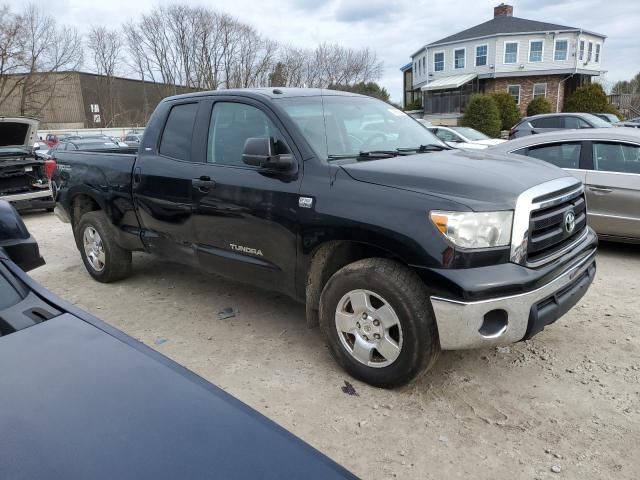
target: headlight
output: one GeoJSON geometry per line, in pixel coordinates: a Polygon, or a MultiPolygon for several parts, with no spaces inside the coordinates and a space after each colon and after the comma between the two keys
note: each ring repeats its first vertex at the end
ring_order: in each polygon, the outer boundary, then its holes
{"type": "Polygon", "coordinates": [[[481,212],[455,212],[433,211],[429,213],[431,220],[442,234],[457,246],[465,248],[482,248],[504,246],[509,245],[511,236],[513,211],[481,212]]]}

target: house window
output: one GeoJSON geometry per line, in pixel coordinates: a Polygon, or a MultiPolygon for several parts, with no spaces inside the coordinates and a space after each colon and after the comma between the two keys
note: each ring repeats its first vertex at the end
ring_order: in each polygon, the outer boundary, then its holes
{"type": "Polygon", "coordinates": [[[595,62],[597,63],[600,61],[601,45],[602,44],[596,44],[595,57],[595,62]]]}
{"type": "Polygon", "coordinates": [[[520,103],[520,86],[518,85],[509,85],[507,89],[508,93],[513,97],[517,105],[521,104],[520,103]]]}
{"type": "Polygon", "coordinates": [[[556,40],[555,45],[554,61],[566,61],[568,58],[568,40],[556,40]]]}
{"type": "Polygon", "coordinates": [[[464,48],[462,49],[458,49],[454,50],[454,68],[457,69],[461,69],[465,68],[465,50],[464,48]]]}
{"type": "Polygon", "coordinates": [[[529,56],[529,62],[543,62],[543,40],[530,41],[529,56]]]}
{"type": "Polygon", "coordinates": [[[585,48],[585,41],[583,40],[581,40],[579,46],[579,60],[581,60],[581,62],[584,58],[585,48]]]}
{"type": "Polygon", "coordinates": [[[478,66],[483,66],[487,65],[488,50],[488,46],[486,45],[479,45],[481,46],[476,46],[476,54],[475,65],[478,66]]]}
{"type": "Polygon", "coordinates": [[[422,59],[422,72],[425,73],[426,73],[426,61],[424,56],[422,59]]]}
{"type": "Polygon", "coordinates": [[[547,89],[547,84],[545,83],[540,83],[538,84],[534,84],[533,91],[533,98],[542,97],[546,97],[547,89]]]}
{"type": "Polygon", "coordinates": [[[444,52],[439,52],[434,54],[434,71],[436,72],[440,72],[444,71],[445,61],[445,56],[444,52]]]}
{"type": "Polygon", "coordinates": [[[589,42],[587,58],[587,62],[589,62],[592,60],[593,48],[593,42],[589,42]]]}
{"type": "Polygon", "coordinates": [[[517,63],[518,57],[518,42],[506,42],[505,45],[504,64],[513,64],[517,63]]]}

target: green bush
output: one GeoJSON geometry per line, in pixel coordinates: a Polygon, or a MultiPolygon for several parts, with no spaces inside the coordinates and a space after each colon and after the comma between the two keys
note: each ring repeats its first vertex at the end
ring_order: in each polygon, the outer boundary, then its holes
{"type": "Polygon", "coordinates": [[[552,112],[552,108],[551,104],[546,97],[539,96],[535,98],[531,101],[527,107],[527,115],[530,116],[541,114],[550,113],[552,112]]]}
{"type": "Polygon", "coordinates": [[[493,92],[490,97],[496,102],[501,120],[501,130],[510,130],[521,118],[520,111],[512,95],[506,92],[493,92]]]}
{"type": "Polygon", "coordinates": [[[616,108],[608,102],[608,98],[601,85],[596,83],[591,83],[577,88],[573,94],[567,99],[564,111],[569,112],[602,113],[611,113],[616,114],[620,119],[620,115],[616,108]]]}
{"type": "Polygon", "coordinates": [[[404,110],[407,111],[418,110],[422,110],[422,103],[419,99],[405,105],[404,110]]]}
{"type": "Polygon", "coordinates": [[[491,137],[496,138],[500,136],[501,128],[501,120],[499,111],[496,103],[490,95],[474,95],[465,109],[462,121],[462,126],[470,127],[482,132],[491,137]]]}

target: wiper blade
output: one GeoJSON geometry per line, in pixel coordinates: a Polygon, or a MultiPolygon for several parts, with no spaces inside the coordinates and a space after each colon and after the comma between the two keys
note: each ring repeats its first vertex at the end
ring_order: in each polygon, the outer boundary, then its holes
{"type": "Polygon", "coordinates": [[[431,151],[435,151],[450,150],[451,147],[434,144],[428,144],[426,145],[421,145],[417,147],[409,147],[399,148],[396,150],[400,153],[406,153],[411,152],[422,153],[431,151]]]}
{"type": "Polygon", "coordinates": [[[356,158],[375,159],[379,159],[393,157],[397,156],[401,153],[397,150],[374,150],[372,151],[360,151],[359,153],[349,154],[336,154],[328,155],[328,160],[334,160],[356,158]]]}

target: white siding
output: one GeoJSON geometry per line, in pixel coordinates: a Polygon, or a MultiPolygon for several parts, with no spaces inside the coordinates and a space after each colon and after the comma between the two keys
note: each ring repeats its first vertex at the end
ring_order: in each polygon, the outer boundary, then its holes
{"type": "Polygon", "coordinates": [[[542,71],[565,70],[577,68],[597,71],[601,69],[604,50],[604,39],[590,34],[580,34],[576,32],[564,33],[549,32],[548,34],[543,33],[526,35],[506,35],[483,39],[459,42],[446,45],[429,47],[420,51],[413,59],[414,64],[426,57],[426,67],[419,72],[414,71],[414,86],[422,86],[425,82],[448,76],[461,74],[474,73],[483,74],[520,72],[524,75],[534,75],[538,72],[542,71]],[[529,62],[529,46],[532,40],[543,40],[543,62],[529,62]],[[514,64],[504,64],[505,43],[518,41],[518,61],[514,64]],[[567,59],[563,61],[554,61],[555,40],[564,39],[568,40],[568,50],[567,59]],[[487,65],[475,67],[475,47],[480,45],[488,45],[488,56],[487,65]],[[454,69],[454,50],[465,47],[465,69],[454,69]],[[441,72],[434,72],[434,55],[438,52],[445,52],[445,69],[441,72]],[[585,39],[585,52],[583,61],[579,60],[579,39],[585,39]],[[593,43],[593,51],[591,61],[587,62],[589,40],[593,43]],[[600,43],[600,61],[595,63],[596,47],[600,43]]]}

